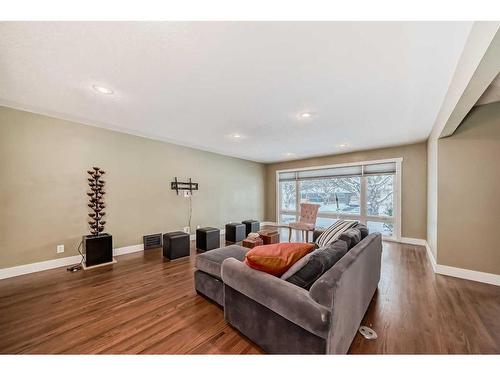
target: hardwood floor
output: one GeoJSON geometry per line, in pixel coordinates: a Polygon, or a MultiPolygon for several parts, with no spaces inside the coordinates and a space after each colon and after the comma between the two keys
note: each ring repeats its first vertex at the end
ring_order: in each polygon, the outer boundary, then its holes
{"type": "MultiPolygon", "coordinates": [[[[193,282],[195,252],[193,248],[190,257],[170,262],[163,260],[160,249],[120,256],[116,265],[104,268],[70,273],[62,268],[0,281],[0,353],[261,353],[260,349],[225,323],[222,310],[195,293],[193,282]]],[[[373,327],[378,335],[378,340],[368,341],[357,334],[349,353],[500,353],[500,287],[467,281],[433,274],[423,247],[390,243],[384,243],[382,277],[378,291],[362,323],[373,327]]]]}
{"type": "Polygon", "coordinates": [[[350,353],[433,354],[500,353],[500,287],[451,277],[434,274],[423,247],[385,242],[384,247],[382,265],[382,277],[377,291],[362,324],[372,327],[378,333],[378,338],[372,341],[366,340],[358,333],[350,348],[350,353]]]}

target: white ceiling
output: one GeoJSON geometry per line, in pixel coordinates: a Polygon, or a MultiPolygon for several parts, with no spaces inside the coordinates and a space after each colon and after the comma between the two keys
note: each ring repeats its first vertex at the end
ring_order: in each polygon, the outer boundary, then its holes
{"type": "Polygon", "coordinates": [[[410,143],[426,139],[430,132],[471,27],[471,22],[123,22],[79,22],[75,23],[37,22],[2,22],[0,26],[0,104],[233,156],[263,162],[269,162],[410,143]],[[114,95],[97,94],[91,87],[95,84],[114,89],[114,95]],[[310,119],[299,118],[299,114],[305,110],[314,114],[310,119]],[[237,140],[227,137],[235,132],[243,136],[237,140]]]}

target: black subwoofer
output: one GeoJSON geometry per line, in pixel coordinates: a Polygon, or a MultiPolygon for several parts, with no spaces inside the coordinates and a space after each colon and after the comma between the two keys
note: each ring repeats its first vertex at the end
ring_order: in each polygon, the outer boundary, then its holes
{"type": "Polygon", "coordinates": [[[225,237],[226,241],[234,243],[242,241],[245,239],[245,225],[241,223],[228,223],[225,227],[225,237]]]}
{"type": "Polygon", "coordinates": [[[83,243],[82,248],[85,255],[85,266],[88,267],[95,266],[100,264],[112,262],[113,260],[113,253],[112,236],[106,233],[102,234],[96,235],[89,235],[83,236],[83,243]]]}
{"type": "Polygon", "coordinates": [[[215,249],[220,247],[220,231],[218,228],[208,227],[203,228],[198,228],[196,231],[196,246],[198,250],[205,251],[215,249]]]}
{"type": "Polygon", "coordinates": [[[168,259],[172,260],[190,255],[190,237],[187,233],[180,231],[176,231],[163,234],[163,256],[168,259]]]}
{"type": "Polygon", "coordinates": [[[260,222],[256,220],[246,220],[241,223],[245,225],[245,228],[246,236],[253,232],[254,233],[258,232],[260,229],[260,222]]]}

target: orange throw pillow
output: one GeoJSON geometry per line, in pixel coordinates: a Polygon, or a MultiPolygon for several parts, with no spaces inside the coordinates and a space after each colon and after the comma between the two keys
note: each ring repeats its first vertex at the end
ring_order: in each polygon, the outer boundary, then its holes
{"type": "Polygon", "coordinates": [[[295,263],[305,255],[310,252],[315,248],[315,244],[303,243],[278,243],[274,244],[257,246],[248,251],[246,255],[245,263],[252,268],[277,276],[281,276],[285,272],[295,263]]]}

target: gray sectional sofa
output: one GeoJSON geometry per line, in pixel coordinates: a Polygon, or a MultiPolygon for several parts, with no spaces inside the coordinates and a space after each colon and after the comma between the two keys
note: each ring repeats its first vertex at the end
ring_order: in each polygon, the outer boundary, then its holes
{"type": "Polygon", "coordinates": [[[233,245],[207,252],[198,256],[196,262],[195,287],[198,292],[211,299],[223,307],[226,320],[233,326],[268,353],[326,354],[343,354],[347,352],[376,290],[380,277],[382,244],[380,232],[366,236],[327,271],[313,283],[309,290],[305,289],[274,276],[251,268],[242,262],[248,249],[237,245],[233,245]]]}
{"type": "Polygon", "coordinates": [[[241,262],[245,260],[245,256],[249,249],[238,245],[231,245],[206,252],[197,256],[195,265],[197,270],[194,272],[195,288],[197,292],[215,302],[222,307],[224,306],[223,284],[221,275],[222,271],[222,264],[225,259],[233,258],[241,262]]]}

